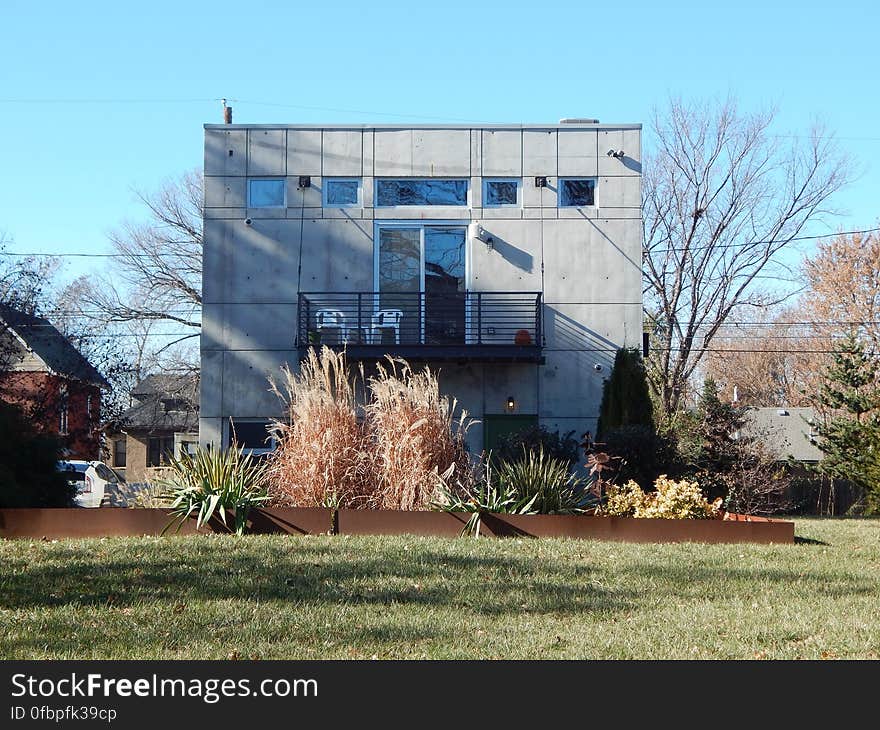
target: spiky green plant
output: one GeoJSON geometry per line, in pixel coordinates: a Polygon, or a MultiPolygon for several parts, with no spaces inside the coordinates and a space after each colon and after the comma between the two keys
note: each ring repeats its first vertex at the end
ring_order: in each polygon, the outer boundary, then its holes
{"type": "Polygon", "coordinates": [[[488,460],[483,464],[484,476],[475,483],[456,484],[455,489],[442,484],[436,489],[437,496],[430,506],[444,511],[472,513],[461,534],[468,534],[479,537],[482,515],[486,513],[527,514],[534,513],[533,505],[536,497],[524,498],[513,489],[510,484],[498,480],[493,473],[492,462],[488,460]]]}
{"type": "Polygon", "coordinates": [[[541,446],[536,450],[523,449],[522,456],[514,462],[502,461],[497,470],[497,480],[506,492],[515,495],[517,500],[531,505],[535,513],[544,514],[573,514],[582,512],[587,508],[590,498],[583,480],[572,474],[566,462],[548,455],[541,446]]]}
{"type": "Polygon", "coordinates": [[[251,454],[244,454],[240,449],[216,450],[199,447],[193,455],[185,453],[180,457],[171,460],[167,475],[160,482],[167,494],[172,500],[170,507],[172,518],[163,533],[176,524],[177,531],[195,513],[197,520],[197,529],[206,524],[216,515],[225,528],[239,536],[243,535],[251,508],[265,502],[269,499],[264,486],[266,465],[255,461],[251,454]],[[232,528],[226,520],[230,515],[233,521],[232,528]]]}

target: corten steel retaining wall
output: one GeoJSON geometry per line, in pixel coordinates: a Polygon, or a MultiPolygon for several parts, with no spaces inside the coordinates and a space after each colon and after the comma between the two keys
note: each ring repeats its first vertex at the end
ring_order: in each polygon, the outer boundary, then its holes
{"type": "MultiPolygon", "coordinates": [[[[485,514],[481,520],[480,535],[500,537],[561,537],[631,542],[680,542],[790,544],[794,542],[794,522],[733,515],[724,520],[670,520],[564,515],[515,515],[485,514]]],[[[285,534],[414,535],[456,537],[461,534],[471,515],[464,513],[341,509],[336,511],[320,508],[264,508],[252,510],[249,516],[249,533],[254,534],[285,534]]],[[[160,535],[171,518],[164,509],[101,508],[97,509],[0,509],[0,537],[41,539],[160,535]]],[[[196,534],[195,520],[188,520],[178,534],[196,534]]],[[[224,528],[215,522],[203,528],[202,532],[226,532],[224,528]]],[[[165,534],[176,534],[174,527],[165,534]]]]}
{"type": "MultiPolygon", "coordinates": [[[[95,537],[161,535],[171,518],[168,512],[162,509],[114,508],[79,509],[74,508],[40,509],[0,509],[0,538],[84,538],[95,537]]],[[[332,510],[319,508],[253,509],[249,516],[249,532],[253,534],[314,534],[327,533],[333,530],[334,518],[332,510]]],[[[179,532],[172,526],[165,534],[197,534],[195,519],[184,522],[179,532]]],[[[201,530],[205,533],[226,531],[221,524],[213,521],[201,530]]]]}

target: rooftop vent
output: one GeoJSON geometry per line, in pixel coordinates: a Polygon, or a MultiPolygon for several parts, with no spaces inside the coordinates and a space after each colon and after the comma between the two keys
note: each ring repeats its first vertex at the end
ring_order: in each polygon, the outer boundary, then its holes
{"type": "Polygon", "coordinates": [[[564,118],[559,121],[560,124],[598,124],[600,120],[589,118],[564,118]]]}

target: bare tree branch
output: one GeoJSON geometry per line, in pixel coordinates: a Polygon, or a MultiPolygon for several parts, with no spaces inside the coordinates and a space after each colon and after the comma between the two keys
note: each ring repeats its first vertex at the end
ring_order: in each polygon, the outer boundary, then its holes
{"type": "Polygon", "coordinates": [[[155,194],[139,193],[139,197],[149,211],[149,220],[145,223],[126,223],[110,236],[116,258],[110,275],[93,280],[83,292],[84,309],[97,310],[96,319],[106,323],[123,323],[137,320],[182,325],[198,332],[201,320],[202,222],[203,188],[202,177],[198,170],[184,174],[179,180],[169,182],[155,194]]]}
{"type": "Polygon", "coordinates": [[[780,149],[769,132],[775,114],[771,111],[752,114],[741,113],[731,98],[716,108],[708,103],[687,104],[673,98],[662,113],[654,113],[653,130],[657,138],[657,152],[646,159],[643,197],[645,303],[647,316],[656,324],[655,340],[657,344],[648,369],[650,385],[667,415],[677,412],[689,387],[689,382],[723,324],[737,307],[760,301],[754,285],[764,271],[776,263],[776,257],[808,225],[834,212],[827,207],[829,199],[850,180],[851,164],[821,127],[814,127],[807,144],[780,149]]]}

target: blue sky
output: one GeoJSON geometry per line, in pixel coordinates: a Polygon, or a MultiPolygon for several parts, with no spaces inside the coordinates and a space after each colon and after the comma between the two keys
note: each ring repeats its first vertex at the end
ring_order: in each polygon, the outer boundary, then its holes
{"type": "MultiPolygon", "coordinates": [[[[880,53],[877,42],[880,12],[870,0],[819,2],[656,3],[520,2],[224,2],[42,2],[3,0],[0,17],[0,230],[14,237],[13,251],[108,252],[107,232],[124,220],[143,216],[132,189],[149,190],[202,162],[202,124],[222,121],[220,97],[230,98],[237,123],[463,121],[554,122],[563,117],[588,116],[607,122],[648,122],[652,108],[670,94],[691,98],[737,96],[744,110],[777,105],[777,134],[803,134],[816,116],[825,121],[862,167],[862,177],[836,200],[848,213],[837,221],[841,228],[871,227],[878,221],[880,181],[880,53]]],[[[105,265],[101,259],[67,259],[67,276],[105,265]]]]}

